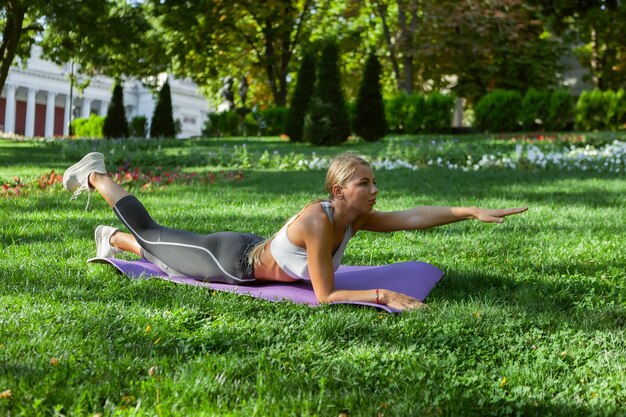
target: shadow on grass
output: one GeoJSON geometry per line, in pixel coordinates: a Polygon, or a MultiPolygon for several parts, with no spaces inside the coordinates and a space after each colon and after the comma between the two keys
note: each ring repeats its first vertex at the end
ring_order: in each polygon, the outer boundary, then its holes
{"type": "Polygon", "coordinates": [[[66,164],[60,151],[60,146],[34,146],[29,142],[19,143],[21,142],[13,142],[5,140],[0,140],[0,167],[8,167],[30,165],[41,165],[43,170],[59,167],[65,166],[66,164]]]}

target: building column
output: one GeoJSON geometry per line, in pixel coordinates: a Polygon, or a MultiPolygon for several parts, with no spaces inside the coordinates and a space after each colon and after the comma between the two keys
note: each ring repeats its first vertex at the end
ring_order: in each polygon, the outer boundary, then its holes
{"type": "Polygon", "coordinates": [[[81,117],[85,118],[89,118],[91,113],[91,99],[84,97],[83,96],[82,102],[81,113],[81,117]]]}
{"type": "Polygon", "coordinates": [[[46,111],[45,132],[45,137],[54,137],[55,107],[56,93],[48,92],[47,95],[46,111]]]}
{"type": "Polygon", "coordinates": [[[68,135],[69,137],[69,125],[71,108],[70,97],[69,95],[66,95],[64,114],[63,131],[63,135],[67,137],[68,135]]]}
{"type": "Polygon", "coordinates": [[[36,96],[37,90],[33,89],[28,89],[27,100],[26,115],[25,136],[30,137],[34,137],[35,114],[36,96]]]}
{"type": "Polygon", "coordinates": [[[4,131],[7,133],[15,133],[15,123],[16,111],[15,113],[16,105],[16,91],[17,87],[13,85],[6,84],[6,95],[5,114],[4,131]]]}
{"type": "Polygon", "coordinates": [[[106,117],[108,111],[108,107],[109,103],[104,101],[101,101],[100,104],[100,110],[99,115],[102,116],[106,117]]]}

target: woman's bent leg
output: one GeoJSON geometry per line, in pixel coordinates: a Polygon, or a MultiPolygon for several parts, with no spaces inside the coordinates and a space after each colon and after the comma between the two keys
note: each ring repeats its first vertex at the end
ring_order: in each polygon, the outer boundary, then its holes
{"type": "Polygon", "coordinates": [[[107,202],[112,209],[120,199],[131,194],[126,191],[120,185],[114,182],[108,175],[95,172],[91,172],[88,177],[89,184],[98,191],[107,202]]]}
{"type": "Polygon", "coordinates": [[[185,275],[201,279],[231,283],[239,283],[254,280],[253,270],[247,259],[248,251],[263,238],[255,235],[231,232],[223,232],[204,235],[177,229],[167,228],[156,223],[149,214],[145,208],[134,196],[128,194],[114,203],[113,209],[124,225],[129,229],[145,252],[154,257],[170,268],[185,275]]]}
{"type": "Polygon", "coordinates": [[[118,231],[111,236],[109,241],[110,245],[114,247],[123,251],[127,251],[139,256],[141,256],[141,246],[137,242],[136,238],[131,234],[126,233],[118,231]]]}

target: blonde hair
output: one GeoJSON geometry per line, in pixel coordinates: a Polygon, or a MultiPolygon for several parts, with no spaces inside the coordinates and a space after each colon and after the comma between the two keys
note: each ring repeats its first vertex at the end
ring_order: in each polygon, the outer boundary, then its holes
{"type": "MultiPolygon", "coordinates": [[[[358,167],[364,165],[370,168],[370,164],[363,158],[359,156],[356,152],[349,151],[336,155],[333,159],[327,171],[325,184],[328,195],[328,200],[332,201],[334,197],[333,192],[333,186],[338,185],[342,187],[346,186],[354,174],[358,167]]],[[[277,233],[255,245],[249,253],[248,258],[250,264],[258,263],[265,246],[275,237],[277,233]]],[[[327,200],[321,199],[317,199],[311,201],[304,206],[293,218],[298,216],[311,205],[327,200]]]]}

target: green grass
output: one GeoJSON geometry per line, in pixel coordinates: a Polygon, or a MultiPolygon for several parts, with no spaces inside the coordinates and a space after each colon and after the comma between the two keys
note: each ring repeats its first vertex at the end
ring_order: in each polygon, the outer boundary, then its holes
{"type": "MultiPolygon", "coordinates": [[[[87,212],[84,198],[74,201],[58,186],[14,198],[0,198],[0,392],[11,390],[0,399],[0,416],[72,415],[169,416],[203,415],[264,416],[338,415],[343,412],[351,416],[470,415],[623,415],[626,404],[626,309],[625,210],[626,180],[623,175],[580,172],[491,170],[466,173],[441,169],[377,171],[380,210],[402,209],[415,205],[529,206],[531,210],[500,225],[464,222],[425,231],[387,234],[359,233],[351,243],[343,262],[373,265],[419,259],[439,266],[447,274],[426,300],[431,309],[394,315],[351,306],[310,307],[277,303],[152,280],[130,280],[116,274],[111,268],[84,263],[95,252],[91,234],[97,225],[119,223],[100,197],[94,197],[87,212]]],[[[323,196],[324,172],[284,172],[272,170],[247,170],[242,181],[219,181],[214,185],[171,185],[161,190],[133,190],[160,223],[198,231],[238,230],[270,235],[307,200],[323,196]]],[[[0,180],[35,178],[73,163],[60,144],[1,141],[0,146],[0,180]]],[[[172,165],[186,148],[202,153],[239,141],[164,142],[172,165]]],[[[314,149],[268,138],[245,142],[252,148],[309,153],[314,149]]],[[[352,144],[346,147],[370,154],[384,148],[384,144],[352,144]]],[[[128,151],[131,155],[148,157],[150,149],[128,151]]],[[[315,149],[318,154],[334,154],[341,148],[315,149]]],[[[187,166],[184,170],[201,170],[207,167],[187,166]]],[[[88,145],[97,149],[103,142],[88,145]]]]}

